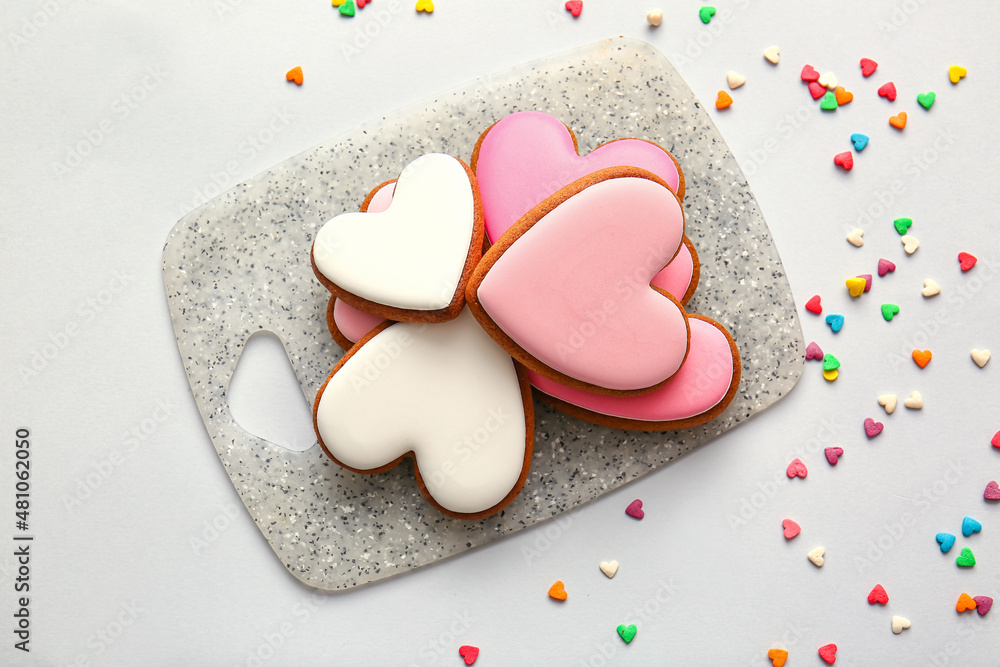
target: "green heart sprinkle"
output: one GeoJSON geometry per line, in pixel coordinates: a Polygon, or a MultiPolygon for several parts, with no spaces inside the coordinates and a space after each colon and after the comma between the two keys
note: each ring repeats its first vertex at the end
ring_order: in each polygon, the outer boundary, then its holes
{"type": "Polygon", "coordinates": [[[936,98],[936,94],[932,91],[927,93],[918,94],[917,99],[919,104],[926,109],[930,109],[934,103],[936,98]]]}
{"type": "Polygon", "coordinates": [[[912,224],[912,219],[908,218],[898,218],[893,221],[894,226],[897,232],[901,235],[905,235],[907,231],[912,224]]]}
{"type": "Polygon", "coordinates": [[[355,7],[353,0],[346,0],[343,4],[338,7],[340,14],[350,17],[354,17],[356,12],[355,7]]]}
{"type": "Polygon", "coordinates": [[[632,624],[626,626],[623,624],[617,625],[617,632],[626,643],[626,644],[630,643],[635,636],[637,631],[636,625],[632,624]]]}
{"type": "Polygon", "coordinates": [[[716,8],[711,6],[705,6],[700,8],[699,13],[700,19],[704,24],[708,24],[716,13],[716,8]]]}
{"type": "Polygon", "coordinates": [[[836,110],[839,106],[834,92],[828,91],[823,97],[820,103],[821,110],[829,111],[836,110]]]}
{"type": "Polygon", "coordinates": [[[881,304],[881,311],[883,316],[886,321],[891,321],[894,315],[899,313],[899,309],[898,305],[892,304],[881,304]]]}
{"type": "Polygon", "coordinates": [[[975,565],[976,561],[975,557],[971,549],[966,547],[962,549],[961,554],[956,560],[957,565],[964,567],[971,567],[975,565]]]}
{"type": "Polygon", "coordinates": [[[840,361],[833,355],[828,353],[824,355],[823,362],[823,371],[829,371],[834,370],[840,367],[840,361]]]}

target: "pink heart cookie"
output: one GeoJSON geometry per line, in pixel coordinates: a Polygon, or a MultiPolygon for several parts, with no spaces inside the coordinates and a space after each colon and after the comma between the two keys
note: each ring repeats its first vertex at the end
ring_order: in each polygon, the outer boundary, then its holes
{"type": "Polygon", "coordinates": [[[655,389],[678,372],[687,354],[689,331],[686,314],[674,297],[649,285],[653,277],[675,255],[683,236],[683,211],[674,193],[653,174],[642,169],[619,167],[599,171],[568,186],[523,217],[487,252],[469,280],[466,296],[471,312],[497,343],[528,368],[565,384],[609,395],[641,394],[655,389]]]}
{"type": "Polygon", "coordinates": [[[482,134],[476,145],[471,162],[481,192],[487,236],[491,242],[496,242],[502,234],[532,208],[570,183],[604,168],[618,166],[635,166],[657,174],[682,200],[684,192],[683,176],[675,159],[661,147],[651,142],[639,139],[621,139],[604,143],[586,156],[579,156],[575,136],[562,122],[550,115],[536,111],[521,111],[501,119],[482,134]]]}

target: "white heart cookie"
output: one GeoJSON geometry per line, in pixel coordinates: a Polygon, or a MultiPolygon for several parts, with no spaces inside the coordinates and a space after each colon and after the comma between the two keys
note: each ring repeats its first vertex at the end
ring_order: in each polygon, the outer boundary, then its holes
{"type": "Polygon", "coordinates": [[[983,349],[973,349],[971,352],[971,358],[980,368],[984,367],[991,357],[989,350],[983,349]]]}
{"type": "Polygon", "coordinates": [[[613,578],[617,572],[619,565],[617,561],[606,562],[602,561],[600,564],[600,568],[603,573],[609,578],[613,578]]]}
{"type": "Polygon", "coordinates": [[[891,620],[891,626],[893,634],[900,634],[903,630],[911,627],[911,622],[907,619],[903,617],[894,615],[891,620]]]}
{"type": "Polygon", "coordinates": [[[530,389],[526,381],[522,383],[511,358],[483,331],[466,307],[456,319],[438,324],[396,323],[382,330],[367,341],[354,346],[335,368],[316,400],[316,426],[322,447],[337,463],[359,472],[386,470],[412,451],[427,497],[439,507],[454,514],[473,515],[490,511],[511,498],[519,489],[523,470],[529,462],[533,439],[533,419],[530,389]]]}
{"type": "Polygon", "coordinates": [[[825,547],[818,547],[808,552],[807,557],[812,563],[818,567],[822,567],[825,561],[824,562],[825,547]]]}
{"type": "Polygon", "coordinates": [[[932,279],[928,278],[924,280],[924,287],[921,291],[921,294],[925,297],[929,297],[937,295],[941,292],[941,287],[932,279]]]}
{"type": "Polygon", "coordinates": [[[887,414],[892,414],[896,408],[897,402],[897,395],[893,394],[886,395],[878,396],[878,403],[883,406],[887,414]]]}
{"type": "Polygon", "coordinates": [[[922,395],[917,391],[913,391],[910,396],[904,402],[905,407],[912,409],[922,409],[924,404],[923,402],[922,395]]]}
{"type": "Polygon", "coordinates": [[[731,90],[733,90],[743,86],[746,80],[746,77],[734,71],[729,71],[727,74],[727,82],[731,90]]]}
{"type": "Polygon", "coordinates": [[[313,261],[318,272],[329,282],[328,287],[389,308],[417,311],[438,311],[453,306],[471,270],[466,268],[468,255],[481,252],[476,239],[482,232],[482,223],[472,184],[465,166],[459,159],[443,154],[429,154],[417,158],[403,170],[396,184],[391,204],[385,212],[371,213],[352,212],[337,216],[325,224],[317,234],[313,247],[313,261]]]}
{"type": "Polygon", "coordinates": [[[919,241],[914,237],[907,235],[901,236],[901,241],[907,254],[912,254],[918,249],[919,245],[919,241]]]}
{"type": "Polygon", "coordinates": [[[859,247],[863,246],[864,242],[863,238],[864,230],[860,228],[856,228],[849,233],[846,238],[850,243],[856,247],[859,247]]]}

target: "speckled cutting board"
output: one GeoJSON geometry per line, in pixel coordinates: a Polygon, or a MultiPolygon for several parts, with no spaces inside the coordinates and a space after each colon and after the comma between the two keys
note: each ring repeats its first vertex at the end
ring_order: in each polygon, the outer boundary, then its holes
{"type": "Polygon", "coordinates": [[[319,589],[349,589],[440,560],[557,516],[662,466],[756,415],[790,391],[803,371],[802,334],[780,258],[745,178],[709,116],[671,64],[648,43],[617,38],[540,60],[475,82],[375,120],[289,160],[227,192],[182,218],[169,235],[163,257],[165,287],[177,340],[193,394],[218,455],[249,512],[283,564],[300,581],[319,589]],[[632,432],[594,426],[564,415],[536,401],[536,436],[531,470],[523,491],[503,512],[476,522],[448,518],[430,506],[420,494],[409,461],[384,474],[359,476],[326,459],[318,445],[296,453],[253,436],[235,423],[225,394],[245,342],[255,331],[268,330],[280,337],[309,404],[342,353],[325,327],[329,294],[314,277],[308,253],[316,231],[329,218],[359,208],[366,194],[420,154],[439,151],[469,160],[479,134],[506,114],[525,109],[543,110],[561,119],[575,131],[582,154],[613,138],[638,137],[657,142],[676,155],[685,173],[687,231],[701,259],[701,281],[686,310],[716,319],[732,333],[739,347],[744,371],[737,395],[726,412],[702,427],[666,433],[632,432]]]}

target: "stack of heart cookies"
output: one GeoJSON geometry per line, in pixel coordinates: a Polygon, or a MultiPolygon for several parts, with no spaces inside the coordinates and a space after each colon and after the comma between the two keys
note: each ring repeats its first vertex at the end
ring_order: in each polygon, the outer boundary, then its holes
{"type": "Polygon", "coordinates": [[[575,136],[562,122],[544,113],[528,111],[511,114],[488,128],[479,139],[469,165],[445,154],[424,154],[405,167],[397,179],[375,187],[358,212],[339,215],[322,226],[312,245],[312,263],[318,278],[332,293],[326,318],[335,340],[347,351],[317,395],[313,419],[321,447],[335,462],[355,472],[380,473],[412,455],[420,490],[431,504],[450,516],[473,519],[496,513],[518,494],[528,473],[534,434],[532,388],[540,399],[575,417],[611,427],[659,431],[690,427],[712,420],[728,406],[739,382],[740,362],[733,339],[719,323],[683,309],[697,287],[700,266],[695,248],[685,234],[683,174],[675,158],[657,144],[639,139],[620,139],[603,144],[585,157],[578,154],[575,136]]]}

